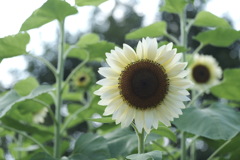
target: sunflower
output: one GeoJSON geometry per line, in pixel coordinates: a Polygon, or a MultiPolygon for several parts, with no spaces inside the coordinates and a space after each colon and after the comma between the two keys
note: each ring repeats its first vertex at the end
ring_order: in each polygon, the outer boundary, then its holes
{"type": "Polygon", "coordinates": [[[183,101],[187,101],[190,99],[186,96],[190,93],[186,90],[191,84],[190,80],[184,79],[187,74],[186,68],[187,63],[179,62],[182,56],[181,53],[176,54],[176,49],[172,49],[173,44],[171,43],[164,45],[158,48],[157,39],[146,38],[139,42],[135,52],[130,46],[126,44],[123,45],[123,49],[117,47],[109,53],[106,53],[106,61],[109,66],[100,68],[99,73],[105,77],[96,83],[103,86],[94,93],[100,96],[101,100],[99,101],[99,105],[107,106],[103,115],[112,115],[112,119],[116,121],[116,125],[120,123],[122,127],[128,127],[133,121],[140,133],[144,129],[148,134],[152,127],[157,128],[159,121],[168,126],[170,126],[170,121],[182,114],[181,108],[185,108],[183,101]]]}
{"type": "Polygon", "coordinates": [[[215,85],[219,83],[219,79],[220,79],[222,75],[222,71],[217,62],[212,56],[208,55],[201,55],[198,54],[194,55],[192,64],[189,67],[189,77],[192,82],[194,82],[195,85],[192,87],[199,90],[202,90],[208,92],[208,89],[215,85]]]}
{"type": "Polygon", "coordinates": [[[76,72],[74,76],[72,77],[71,84],[74,89],[79,89],[79,88],[83,89],[84,88],[88,88],[92,82],[93,83],[95,81],[95,77],[93,72],[91,68],[85,67],[83,68],[82,68],[76,72]]]}

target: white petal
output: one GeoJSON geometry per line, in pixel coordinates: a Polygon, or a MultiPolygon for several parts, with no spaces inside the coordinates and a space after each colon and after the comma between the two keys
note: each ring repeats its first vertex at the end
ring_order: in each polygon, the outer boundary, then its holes
{"type": "Polygon", "coordinates": [[[147,128],[151,129],[152,124],[153,126],[154,116],[151,110],[147,110],[145,111],[144,112],[145,124],[147,128]]]}
{"type": "Polygon", "coordinates": [[[107,116],[105,115],[110,115],[114,113],[119,107],[123,102],[121,102],[123,101],[119,98],[112,100],[109,104],[105,109],[104,113],[102,114],[104,115],[107,116]]]}
{"type": "Polygon", "coordinates": [[[179,63],[177,64],[171,68],[165,68],[167,71],[169,77],[173,77],[177,75],[183,70],[184,70],[184,69],[187,65],[187,63],[179,63]]]}
{"type": "Polygon", "coordinates": [[[124,66],[120,63],[117,61],[113,59],[107,58],[106,60],[109,66],[115,70],[116,72],[120,73],[124,68],[123,69],[124,66]]]}
{"type": "Polygon", "coordinates": [[[106,78],[102,79],[96,82],[97,84],[105,86],[110,86],[117,85],[118,84],[118,80],[115,78],[106,78]]]}
{"type": "Polygon", "coordinates": [[[148,51],[147,49],[148,54],[147,58],[151,60],[154,60],[157,54],[157,48],[158,46],[157,41],[155,38],[148,41],[148,51]]]}
{"type": "Polygon", "coordinates": [[[105,77],[116,77],[114,78],[119,77],[119,73],[116,72],[116,71],[109,67],[101,67],[100,69],[99,67],[98,73],[104,76],[105,77]]]}
{"type": "Polygon", "coordinates": [[[139,41],[137,45],[136,52],[139,58],[142,59],[144,58],[144,53],[141,41],[139,41]]]}
{"type": "Polygon", "coordinates": [[[138,110],[136,110],[135,122],[137,130],[139,131],[137,132],[142,132],[142,130],[144,126],[144,115],[142,111],[138,110]]]}
{"type": "Polygon", "coordinates": [[[160,122],[161,122],[167,126],[170,126],[171,124],[168,118],[166,118],[171,116],[169,115],[167,115],[166,111],[163,111],[165,110],[161,107],[158,107],[157,109],[158,111],[156,112],[160,112],[157,114],[159,114],[158,118],[160,122]]]}
{"type": "Polygon", "coordinates": [[[129,109],[128,108],[128,113],[127,113],[125,118],[121,125],[123,127],[128,127],[132,122],[135,116],[135,109],[134,109],[130,107],[128,107],[129,109]]]}
{"type": "Polygon", "coordinates": [[[126,57],[128,57],[128,59],[132,61],[136,61],[137,57],[137,56],[135,52],[129,45],[125,44],[123,44],[123,50],[126,57]]]}

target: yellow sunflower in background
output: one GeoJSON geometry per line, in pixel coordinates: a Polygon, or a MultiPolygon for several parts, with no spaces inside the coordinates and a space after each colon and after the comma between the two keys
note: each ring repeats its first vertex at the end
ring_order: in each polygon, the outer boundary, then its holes
{"type": "Polygon", "coordinates": [[[219,83],[219,79],[220,79],[222,75],[222,71],[214,57],[213,57],[209,55],[201,55],[197,54],[195,55],[194,55],[192,64],[189,67],[189,77],[190,79],[194,84],[193,88],[200,90],[204,90],[204,91],[208,92],[208,89],[215,85],[219,83]]]}
{"type": "Polygon", "coordinates": [[[106,60],[109,67],[101,67],[98,72],[105,77],[96,83],[103,86],[94,93],[100,96],[101,100],[99,101],[99,105],[107,106],[103,115],[112,115],[112,119],[116,120],[116,124],[121,123],[121,127],[128,127],[133,121],[140,133],[144,129],[148,134],[152,127],[157,128],[159,121],[170,127],[170,121],[182,114],[181,108],[185,108],[183,101],[187,101],[190,99],[186,96],[190,93],[185,89],[190,88],[191,82],[184,78],[188,72],[184,70],[187,64],[188,63],[179,62],[182,56],[181,53],[176,54],[177,50],[172,48],[173,44],[171,43],[158,48],[157,39],[146,38],[139,42],[135,52],[131,47],[126,44],[123,45],[123,49],[117,47],[109,53],[106,53],[107,58],[106,60]]]}
{"type": "Polygon", "coordinates": [[[89,87],[94,81],[95,83],[95,77],[93,72],[91,68],[85,67],[83,68],[82,68],[78,71],[76,73],[73,77],[71,81],[71,84],[74,89],[85,88],[89,87]]]}

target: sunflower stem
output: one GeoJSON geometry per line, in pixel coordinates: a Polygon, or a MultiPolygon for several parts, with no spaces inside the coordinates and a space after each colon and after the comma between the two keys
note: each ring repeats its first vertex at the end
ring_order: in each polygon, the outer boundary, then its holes
{"type": "MultiPolygon", "coordinates": [[[[180,34],[181,32],[180,39],[180,44],[185,48],[187,48],[187,39],[186,24],[186,18],[185,9],[182,14],[178,15],[180,16],[180,34]]],[[[183,53],[183,60],[185,63],[186,59],[186,53],[183,53]]]]}
{"type": "Polygon", "coordinates": [[[131,124],[135,131],[138,139],[138,154],[140,154],[144,153],[145,142],[144,129],[142,129],[142,132],[139,132],[134,123],[131,124]]]}
{"type": "Polygon", "coordinates": [[[138,154],[140,154],[144,153],[144,139],[145,139],[144,135],[144,131],[143,128],[141,133],[137,132],[138,140],[138,154]]]}
{"type": "Polygon", "coordinates": [[[186,135],[184,131],[182,131],[181,134],[181,160],[186,160],[186,135]]]}
{"type": "Polygon", "coordinates": [[[62,88],[64,69],[64,20],[59,22],[60,30],[59,50],[58,57],[58,64],[56,82],[56,99],[55,118],[57,122],[55,125],[54,132],[54,157],[56,158],[60,158],[61,137],[60,131],[61,125],[61,115],[60,113],[63,101],[62,98],[62,88]]]}

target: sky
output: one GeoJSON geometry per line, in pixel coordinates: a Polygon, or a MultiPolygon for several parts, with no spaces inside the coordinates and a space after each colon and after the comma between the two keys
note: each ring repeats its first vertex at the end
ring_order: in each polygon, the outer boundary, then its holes
{"type": "MultiPolygon", "coordinates": [[[[47,0],[0,0],[0,38],[10,35],[17,34],[23,22],[31,15],[33,11],[41,6],[47,0]]],[[[238,0],[210,0],[207,4],[205,10],[209,11],[214,14],[220,17],[230,17],[234,22],[234,28],[240,31],[240,21],[239,4],[238,0]]],[[[19,56],[17,57],[4,59],[0,64],[0,83],[5,87],[11,87],[16,80],[27,78],[28,74],[23,72],[17,76],[13,76],[12,72],[17,69],[18,70],[24,70],[27,66],[23,56],[19,56]]],[[[26,50],[37,55],[41,55],[42,49],[41,42],[51,42],[55,41],[56,35],[56,20],[45,25],[38,29],[30,30],[29,33],[31,37],[31,40],[26,50]]],[[[88,23],[87,19],[89,14],[93,11],[93,7],[79,7],[79,14],[73,16],[69,16],[66,20],[66,28],[72,35],[80,30],[83,31],[87,31],[88,23]],[[80,21],[75,19],[82,19],[80,21]]],[[[154,22],[156,13],[158,13],[158,5],[161,0],[151,0],[151,2],[144,0],[138,0],[140,4],[133,7],[138,13],[146,16],[143,22],[144,26],[148,25],[154,22]]],[[[104,14],[109,14],[109,8],[114,7],[114,0],[109,0],[99,6],[102,11],[104,11],[104,14]]],[[[120,9],[116,11],[115,15],[120,18],[124,11],[120,9]]],[[[67,0],[70,4],[74,5],[74,0],[67,0]]],[[[128,0],[120,0],[123,2],[128,2],[128,0]]]]}

